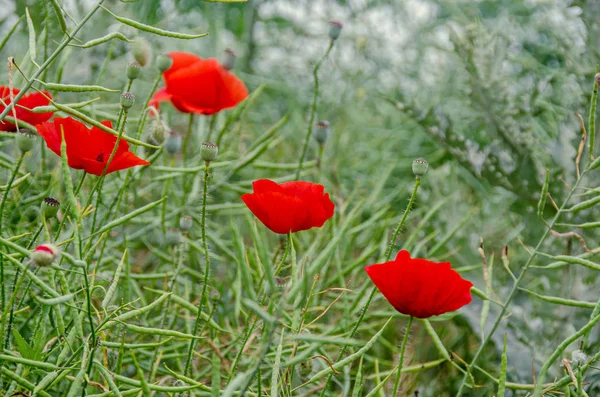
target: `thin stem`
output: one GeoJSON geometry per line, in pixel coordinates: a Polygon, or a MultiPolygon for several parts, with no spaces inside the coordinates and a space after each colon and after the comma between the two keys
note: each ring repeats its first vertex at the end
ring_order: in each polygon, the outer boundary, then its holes
{"type": "Polygon", "coordinates": [[[209,128],[206,140],[208,142],[210,142],[216,123],[217,118],[217,114],[215,114],[210,117],[210,119],[209,128]]]}
{"type": "Polygon", "coordinates": [[[183,157],[184,165],[186,165],[187,159],[187,151],[189,144],[189,142],[191,138],[194,120],[194,113],[190,113],[189,115],[188,124],[182,150],[183,152],[183,157]]]}
{"type": "MultiPolygon", "coordinates": [[[[387,262],[390,260],[397,237],[406,222],[408,214],[412,208],[417,195],[418,189],[420,185],[420,179],[418,176],[415,181],[415,185],[406,209],[398,225],[395,230],[393,237],[386,252],[385,261],[383,262],[387,262]]],[[[348,337],[353,338],[365,317],[366,313],[377,290],[377,287],[372,287],[371,291],[364,306],[361,311],[358,319],[348,337]]],[[[328,377],[320,395],[323,396],[332,377],[333,377],[333,373],[328,376],[328,377]]],[[[338,360],[344,355],[347,349],[347,345],[342,347],[342,348],[338,356],[338,360]]],[[[356,299],[360,299],[360,295],[359,297],[356,299]]]]}
{"type": "MultiPolygon", "coordinates": [[[[58,240],[61,231],[68,218],[67,216],[64,216],[59,225],[58,226],[57,231],[56,231],[54,240],[58,240]]],[[[77,187],[74,192],[75,196],[77,196],[79,192],[82,187],[84,182],[87,175],[87,172],[84,171],[80,180],[77,187]]],[[[66,213],[70,213],[70,206],[68,206],[65,212],[66,213]]]]}
{"type": "Polygon", "coordinates": [[[392,396],[394,397],[398,395],[398,390],[400,382],[405,352],[406,347],[411,327],[413,320],[413,316],[410,316],[407,324],[405,333],[401,347],[398,367],[392,396]]]}
{"type": "MultiPolygon", "coordinates": [[[[192,335],[196,336],[205,300],[210,269],[210,261],[208,245],[206,234],[206,208],[208,188],[209,168],[209,161],[205,162],[204,174],[203,195],[201,219],[201,236],[203,244],[205,259],[205,264],[203,286],[196,319],[194,325],[192,335]]],[[[195,338],[192,338],[189,343],[188,352],[184,373],[184,375],[187,374],[190,369],[191,360],[194,347],[195,338]]]]}
{"type": "Polygon", "coordinates": [[[319,86],[318,71],[323,62],[327,57],[331,51],[334,45],[335,41],[331,40],[328,48],[326,52],[322,58],[318,61],[313,70],[313,74],[315,85],[312,104],[310,114],[308,126],[300,159],[298,168],[296,172],[295,180],[299,179],[302,168],[306,155],[315,118],[317,107],[317,103],[319,91],[319,86]]]}
{"type": "MultiPolygon", "coordinates": [[[[158,87],[161,80],[162,74],[159,74],[155,81],[151,90],[144,104],[142,116],[138,123],[136,127],[137,134],[136,139],[140,139],[144,128],[148,113],[147,108],[148,110],[149,103],[158,87]]],[[[134,152],[138,148],[134,147],[134,152]]]]}

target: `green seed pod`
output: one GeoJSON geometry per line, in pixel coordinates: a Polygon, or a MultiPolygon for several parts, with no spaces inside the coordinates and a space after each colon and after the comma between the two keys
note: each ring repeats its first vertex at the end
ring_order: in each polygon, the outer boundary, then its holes
{"type": "Polygon", "coordinates": [[[190,216],[185,215],[187,216],[183,216],[180,218],[179,225],[180,229],[185,232],[189,231],[193,225],[193,218],[190,216]]]}
{"type": "Polygon", "coordinates": [[[163,73],[168,70],[172,66],[173,60],[168,54],[160,54],[157,58],[156,60],[158,69],[163,73]]]}
{"type": "Polygon", "coordinates": [[[87,268],[87,263],[83,260],[75,260],[73,264],[75,267],[82,268],[87,268]]]}
{"type": "Polygon", "coordinates": [[[169,135],[165,142],[165,148],[168,153],[172,155],[174,155],[178,153],[181,149],[182,145],[182,139],[180,135],[173,131],[170,131],[169,135]]]}
{"type": "Polygon", "coordinates": [[[429,164],[428,163],[424,158],[419,158],[415,160],[414,160],[412,164],[412,168],[413,172],[417,178],[424,176],[427,172],[429,164]]]}
{"type": "Polygon", "coordinates": [[[343,26],[342,22],[336,21],[330,21],[329,23],[330,27],[329,32],[329,38],[332,40],[337,40],[341,33],[343,26]]]}
{"type": "Polygon", "coordinates": [[[31,259],[34,264],[40,267],[44,267],[48,266],[53,263],[56,258],[58,253],[58,249],[52,244],[47,243],[38,246],[32,251],[31,255],[31,259]]]}
{"type": "Polygon", "coordinates": [[[134,105],[135,101],[135,97],[132,93],[128,92],[124,92],[126,93],[121,94],[120,100],[121,106],[124,109],[129,109],[134,105]]]}
{"type": "Polygon", "coordinates": [[[150,132],[151,142],[159,145],[164,142],[169,132],[169,128],[167,124],[161,120],[155,119],[150,125],[150,132]]]}
{"type": "Polygon", "coordinates": [[[166,243],[171,246],[180,244],[182,241],[182,234],[180,230],[175,228],[172,228],[167,230],[165,238],[166,243]]]}
{"type": "Polygon", "coordinates": [[[20,151],[24,153],[28,152],[32,149],[35,142],[36,134],[31,131],[27,129],[20,129],[16,136],[16,144],[20,151]]]}
{"type": "Polygon", "coordinates": [[[60,206],[60,202],[57,200],[51,197],[48,197],[44,198],[41,205],[42,213],[46,219],[55,217],[58,212],[60,206]]]}
{"type": "Polygon", "coordinates": [[[211,142],[206,142],[202,143],[200,151],[201,157],[205,162],[209,162],[215,160],[217,157],[218,153],[218,149],[217,145],[211,142]]]}
{"type": "Polygon", "coordinates": [[[146,40],[142,38],[137,38],[132,45],[132,50],[133,56],[135,60],[140,66],[144,67],[148,65],[152,54],[152,50],[149,44],[146,40]]]}
{"type": "Polygon", "coordinates": [[[236,55],[234,51],[231,49],[226,49],[224,52],[221,64],[227,70],[232,70],[234,67],[236,59],[236,55]]]}
{"type": "Polygon", "coordinates": [[[321,121],[316,124],[314,129],[313,130],[313,136],[319,145],[324,145],[330,133],[330,123],[327,121],[321,121]]]}
{"type": "Polygon", "coordinates": [[[126,69],[127,78],[130,80],[134,80],[138,78],[140,74],[141,70],[141,67],[139,63],[135,62],[130,62],[132,63],[129,63],[126,69]]]}

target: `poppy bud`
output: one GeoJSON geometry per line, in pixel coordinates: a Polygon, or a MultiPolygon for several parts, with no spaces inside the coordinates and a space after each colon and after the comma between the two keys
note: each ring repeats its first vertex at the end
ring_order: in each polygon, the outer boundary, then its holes
{"type": "Polygon", "coordinates": [[[424,158],[419,158],[415,160],[414,160],[412,164],[412,168],[413,172],[417,178],[424,176],[427,172],[429,164],[428,163],[424,158]]]}
{"type": "Polygon", "coordinates": [[[341,22],[337,21],[330,21],[329,23],[330,27],[329,32],[329,36],[331,40],[337,40],[340,35],[343,25],[341,22]]]}
{"type": "Polygon", "coordinates": [[[34,251],[33,250],[31,254],[31,258],[34,264],[41,267],[49,266],[56,258],[58,251],[54,245],[50,244],[43,244],[36,247],[34,251]]]}
{"type": "Polygon", "coordinates": [[[193,218],[190,216],[183,216],[181,218],[180,217],[179,226],[181,230],[186,232],[190,230],[193,225],[193,218]]]}
{"type": "Polygon", "coordinates": [[[146,40],[142,38],[137,38],[134,42],[132,46],[132,51],[134,58],[142,67],[147,66],[150,60],[152,51],[150,46],[146,40]]]}
{"type": "Polygon", "coordinates": [[[236,56],[235,52],[231,49],[226,49],[224,52],[221,64],[227,70],[231,70],[233,69],[235,64],[236,56]]]}
{"type": "Polygon", "coordinates": [[[319,145],[324,145],[329,135],[330,131],[330,125],[328,121],[320,121],[314,126],[317,127],[313,129],[313,136],[319,145]]]}
{"type": "Polygon", "coordinates": [[[167,54],[160,54],[157,58],[157,63],[158,69],[162,72],[160,73],[167,71],[171,67],[173,63],[173,59],[167,54]]]}
{"type": "Polygon", "coordinates": [[[20,129],[16,137],[16,144],[20,151],[24,153],[29,152],[33,147],[35,140],[36,135],[31,131],[27,129],[20,129]]]}
{"type": "Polygon", "coordinates": [[[215,160],[217,157],[218,152],[218,148],[217,145],[211,142],[206,142],[202,143],[200,151],[201,157],[205,162],[209,162],[215,160]]]}
{"type": "Polygon", "coordinates": [[[168,153],[172,155],[176,154],[177,153],[181,150],[182,144],[182,139],[180,135],[173,131],[170,131],[169,135],[165,142],[165,148],[168,153]]]}
{"type": "Polygon", "coordinates": [[[133,105],[135,101],[135,97],[132,93],[128,92],[124,92],[126,93],[121,94],[121,100],[120,98],[121,106],[124,109],[130,109],[133,105]]]}
{"type": "Polygon", "coordinates": [[[140,74],[141,70],[141,67],[139,63],[135,62],[130,62],[132,63],[129,63],[126,69],[127,78],[130,80],[134,80],[138,78],[140,74]]]}
{"type": "Polygon", "coordinates": [[[598,73],[595,75],[595,79],[596,85],[600,87],[600,73],[598,73]]]}
{"type": "Polygon", "coordinates": [[[60,202],[57,200],[51,197],[47,197],[43,199],[41,206],[43,215],[46,217],[44,218],[50,218],[55,217],[58,212],[60,206],[60,202]]]}
{"type": "Polygon", "coordinates": [[[180,230],[175,228],[170,228],[172,229],[167,230],[166,237],[166,243],[169,245],[176,245],[181,243],[182,241],[182,234],[180,230]]]}
{"type": "Polygon", "coordinates": [[[586,354],[581,350],[577,349],[577,350],[573,351],[571,355],[571,363],[573,367],[578,367],[587,364],[587,360],[588,358],[586,354]]]}
{"type": "Polygon", "coordinates": [[[216,302],[220,300],[220,295],[219,291],[215,290],[212,290],[210,294],[210,299],[214,302],[216,302]]]}
{"type": "Polygon", "coordinates": [[[312,360],[309,359],[300,363],[298,367],[298,374],[303,381],[307,380],[308,378],[311,374],[313,370],[313,364],[312,360]]]}
{"type": "Polygon", "coordinates": [[[150,136],[153,142],[157,144],[161,144],[164,142],[169,131],[169,128],[167,124],[160,120],[156,119],[151,122],[150,128],[150,136]]]}

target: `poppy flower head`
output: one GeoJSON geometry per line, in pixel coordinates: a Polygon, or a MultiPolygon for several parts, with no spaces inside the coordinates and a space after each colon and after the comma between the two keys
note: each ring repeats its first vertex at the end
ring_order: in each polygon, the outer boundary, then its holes
{"type": "MultiPolygon", "coordinates": [[[[40,113],[35,113],[29,110],[39,106],[48,106],[52,97],[50,93],[44,91],[42,92],[35,92],[27,94],[21,97],[14,108],[14,115],[12,111],[7,115],[14,118],[16,113],[16,119],[34,125],[45,122],[51,118],[53,114],[52,112],[40,113]]],[[[20,89],[12,88],[12,96],[10,87],[0,86],[0,112],[4,111],[7,105],[12,102],[11,97],[13,98],[20,93],[20,89]]],[[[16,131],[16,125],[8,121],[4,120],[0,122],[0,131],[11,132],[16,131]]]]}
{"type": "Polygon", "coordinates": [[[275,233],[284,234],[306,230],[316,227],[320,227],[334,215],[334,204],[331,200],[328,193],[324,193],[324,185],[301,181],[287,182],[280,184],[270,180],[262,179],[253,182],[253,193],[245,194],[241,197],[245,204],[264,225],[275,233]]]}
{"type": "Polygon", "coordinates": [[[180,112],[210,115],[235,106],[248,97],[248,91],[243,82],[213,58],[204,59],[191,53],[181,52],[173,52],[168,54],[173,61],[171,67],[163,73],[166,87],[156,92],[149,104],[157,109],[161,101],[170,101],[180,112]]]}
{"type": "MultiPolygon", "coordinates": [[[[62,134],[64,133],[67,149],[68,164],[71,168],[84,170],[89,173],[100,176],[104,170],[117,141],[117,137],[96,127],[89,128],[84,124],[70,117],[65,118],[57,118],[52,121],[39,124],[37,128],[39,135],[43,137],[49,149],[60,156],[61,152],[62,134]]],[[[114,156],[106,172],[107,174],[116,171],[140,165],[149,165],[150,163],[138,157],[129,150],[129,145],[127,141],[121,139],[114,156]]],[[[111,121],[103,121],[103,125],[112,128],[111,121]]]]}
{"type": "Polygon", "coordinates": [[[428,318],[457,310],[471,302],[471,291],[472,283],[462,278],[451,266],[449,262],[438,263],[419,258],[411,258],[409,252],[405,250],[401,250],[393,261],[366,266],[365,270],[375,285],[393,307],[401,313],[419,318],[428,318]]]}

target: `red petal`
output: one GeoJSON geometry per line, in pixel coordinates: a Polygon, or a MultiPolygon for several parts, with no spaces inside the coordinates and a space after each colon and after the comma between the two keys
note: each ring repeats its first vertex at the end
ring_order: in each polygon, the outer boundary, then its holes
{"type": "Polygon", "coordinates": [[[173,62],[171,66],[168,70],[164,72],[163,77],[164,75],[165,80],[171,77],[173,73],[177,72],[203,60],[202,58],[194,54],[185,52],[172,52],[167,54],[172,58],[173,62]]]}
{"type": "Polygon", "coordinates": [[[157,109],[158,111],[159,107],[159,103],[162,102],[166,101],[170,101],[172,96],[171,95],[167,93],[166,88],[162,88],[162,89],[157,90],[150,100],[149,105],[157,109]]]}

